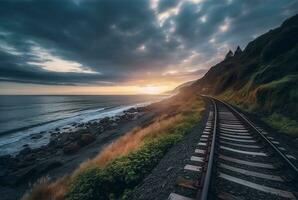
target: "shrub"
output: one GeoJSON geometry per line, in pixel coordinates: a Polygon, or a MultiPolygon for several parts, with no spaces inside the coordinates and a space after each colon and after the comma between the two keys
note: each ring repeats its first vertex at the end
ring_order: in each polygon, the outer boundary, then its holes
{"type": "Polygon", "coordinates": [[[159,116],[150,124],[144,127],[140,127],[122,136],[106,147],[93,159],[83,162],[77,170],[69,176],[65,177],[63,182],[61,178],[52,183],[48,182],[42,185],[36,184],[32,191],[27,194],[26,200],[39,200],[41,196],[49,198],[41,198],[44,200],[58,200],[62,199],[73,200],[88,200],[115,199],[124,198],[133,191],[133,188],[143,180],[160,160],[169,148],[180,140],[194,125],[200,118],[201,114],[204,109],[204,105],[202,99],[192,98],[167,102],[160,106],[169,105],[167,106],[177,105],[175,112],[170,112],[166,115],[159,116]],[[58,187],[60,192],[58,197],[56,198],[55,194],[58,187]]]}
{"type": "MultiPolygon", "coordinates": [[[[132,152],[127,155],[116,159],[103,168],[96,167],[87,169],[78,174],[71,185],[66,199],[71,200],[113,199],[114,198],[119,199],[126,190],[132,189],[150,172],[163,156],[166,151],[174,144],[181,139],[184,132],[177,131],[173,134],[163,135],[163,136],[147,141],[139,150],[132,152]]],[[[180,126],[180,128],[185,127],[189,127],[189,125],[185,126],[180,126]]]]}
{"type": "Polygon", "coordinates": [[[281,132],[298,137],[298,122],[282,115],[281,114],[273,113],[273,114],[262,119],[270,126],[280,131],[281,132]]]}

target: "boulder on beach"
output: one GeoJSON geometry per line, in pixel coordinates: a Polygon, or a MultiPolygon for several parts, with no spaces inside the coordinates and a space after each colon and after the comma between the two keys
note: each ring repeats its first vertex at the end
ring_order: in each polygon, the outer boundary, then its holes
{"type": "Polygon", "coordinates": [[[0,165],[4,165],[8,164],[8,163],[12,158],[12,156],[10,155],[2,155],[4,156],[0,156],[0,165]]]}
{"type": "Polygon", "coordinates": [[[24,156],[32,152],[32,149],[28,146],[27,146],[19,152],[19,154],[20,156],[24,156]]]}
{"type": "Polygon", "coordinates": [[[31,139],[35,140],[39,139],[43,137],[42,133],[37,133],[39,134],[35,134],[31,135],[31,139]]]}
{"type": "Polygon", "coordinates": [[[77,153],[80,149],[80,145],[79,145],[76,143],[71,143],[67,145],[63,148],[64,155],[65,154],[69,155],[77,153]]]}
{"type": "Polygon", "coordinates": [[[138,109],[134,107],[132,108],[131,108],[127,110],[124,111],[124,113],[134,113],[138,112],[138,109]]]}
{"type": "Polygon", "coordinates": [[[82,126],[83,128],[85,124],[83,123],[81,123],[76,126],[81,128],[82,126]]]}
{"type": "Polygon", "coordinates": [[[79,144],[82,146],[88,145],[88,144],[92,143],[95,139],[94,135],[87,133],[86,134],[82,134],[79,140],[79,144]]]}
{"type": "Polygon", "coordinates": [[[106,117],[100,120],[101,125],[102,124],[108,124],[110,121],[110,117],[106,117]]]}

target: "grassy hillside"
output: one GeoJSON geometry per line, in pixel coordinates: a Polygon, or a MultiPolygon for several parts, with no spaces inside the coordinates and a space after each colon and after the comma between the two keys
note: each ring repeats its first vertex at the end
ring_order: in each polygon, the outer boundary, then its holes
{"type": "Polygon", "coordinates": [[[164,92],[164,94],[169,95],[173,95],[178,94],[182,89],[183,91],[183,88],[187,87],[194,83],[196,81],[189,81],[187,82],[186,82],[178,86],[172,90],[164,92]]]}
{"type": "Polygon", "coordinates": [[[190,95],[188,96],[177,96],[149,106],[149,109],[156,110],[160,113],[148,124],[142,127],[137,127],[119,138],[112,143],[108,145],[96,156],[92,159],[84,162],[71,174],[53,181],[43,178],[33,186],[32,190],[28,191],[23,198],[23,200],[74,200],[127,199],[127,195],[145,178],[158,163],[170,147],[180,141],[192,128],[201,118],[204,107],[204,103],[200,96],[190,95]]]}
{"type": "Polygon", "coordinates": [[[285,132],[298,135],[297,127],[298,109],[298,44],[298,15],[296,15],[287,20],[279,27],[266,33],[249,43],[243,52],[238,52],[212,67],[205,76],[197,81],[190,87],[187,90],[195,91],[207,94],[217,95],[249,111],[258,113],[263,115],[265,120],[271,125],[281,129],[285,132]],[[290,127],[285,128],[275,123],[280,120],[286,123],[288,122],[290,127]]]}

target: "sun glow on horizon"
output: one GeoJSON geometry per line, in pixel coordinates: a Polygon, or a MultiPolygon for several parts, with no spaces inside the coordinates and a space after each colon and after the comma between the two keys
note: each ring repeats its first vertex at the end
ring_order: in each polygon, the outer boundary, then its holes
{"type": "Polygon", "coordinates": [[[153,84],[141,84],[137,83],[129,85],[107,86],[74,86],[54,85],[56,86],[46,85],[27,84],[15,83],[3,82],[0,87],[0,94],[5,95],[11,95],[15,94],[24,95],[28,94],[29,95],[143,95],[159,95],[172,90],[176,87],[182,83],[172,83],[172,82],[153,84]]]}
{"type": "Polygon", "coordinates": [[[159,94],[163,92],[161,88],[157,86],[149,85],[142,87],[141,88],[142,93],[149,94],[159,94]]]}

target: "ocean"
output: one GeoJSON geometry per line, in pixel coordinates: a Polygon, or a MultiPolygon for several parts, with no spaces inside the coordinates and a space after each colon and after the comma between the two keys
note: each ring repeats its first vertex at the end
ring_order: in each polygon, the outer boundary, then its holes
{"type": "Polygon", "coordinates": [[[109,95],[87,96],[80,96],[76,95],[72,96],[54,96],[36,95],[28,96],[30,95],[21,96],[17,95],[15,96],[0,96],[0,155],[13,154],[21,150],[24,144],[28,144],[33,148],[46,144],[49,140],[50,136],[49,131],[59,128],[65,127],[73,123],[80,123],[115,115],[121,114],[125,110],[134,107],[146,105],[158,101],[165,96],[149,95],[109,95]],[[30,136],[41,132],[45,135],[41,139],[32,141],[30,136]]]}

